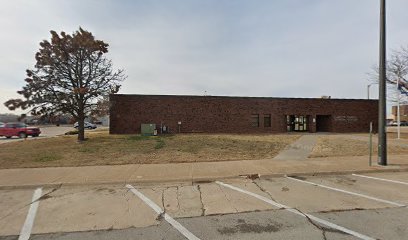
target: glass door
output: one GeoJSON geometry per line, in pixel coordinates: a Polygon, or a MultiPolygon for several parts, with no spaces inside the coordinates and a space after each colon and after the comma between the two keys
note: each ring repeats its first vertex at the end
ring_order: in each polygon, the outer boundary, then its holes
{"type": "Polygon", "coordinates": [[[308,131],[308,118],[307,116],[299,115],[294,117],[294,131],[308,131]]]}

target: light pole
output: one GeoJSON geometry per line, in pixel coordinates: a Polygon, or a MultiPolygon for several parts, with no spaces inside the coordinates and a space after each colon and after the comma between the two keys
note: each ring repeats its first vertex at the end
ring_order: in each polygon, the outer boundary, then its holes
{"type": "Polygon", "coordinates": [[[399,76],[397,79],[397,139],[400,139],[400,97],[399,80],[399,76]]]}
{"type": "Polygon", "coordinates": [[[378,164],[383,166],[387,165],[387,154],[386,131],[385,125],[386,123],[385,119],[386,111],[386,0],[380,0],[380,33],[379,56],[379,110],[378,133],[378,164]]]}

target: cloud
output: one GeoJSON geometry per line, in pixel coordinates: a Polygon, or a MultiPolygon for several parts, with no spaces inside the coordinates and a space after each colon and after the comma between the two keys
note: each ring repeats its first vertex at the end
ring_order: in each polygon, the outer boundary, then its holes
{"type": "MultiPolygon", "coordinates": [[[[109,57],[113,59],[114,65],[125,69],[128,76],[120,93],[161,94],[202,94],[206,91],[212,95],[264,96],[291,97],[318,97],[325,94],[337,98],[366,98],[367,73],[378,58],[378,3],[371,0],[352,1],[314,0],[306,2],[302,0],[276,1],[176,0],[166,1],[80,1],[20,0],[4,2],[0,12],[0,26],[4,33],[0,39],[0,50],[2,54],[0,61],[0,102],[5,101],[24,85],[25,69],[34,65],[34,55],[41,40],[50,38],[49,30],[73,32],[80,26],[93,32],[96,37],[110,43],[109,57]]],[[[408,44],[408,29],[404,27],[407,21],[404,9],[408,9],[408,1],[396,0],[388,3],[388,47],[393,48],[408,44]]],[[[7,111],[1,104],[0,112],[7,111]]]]}

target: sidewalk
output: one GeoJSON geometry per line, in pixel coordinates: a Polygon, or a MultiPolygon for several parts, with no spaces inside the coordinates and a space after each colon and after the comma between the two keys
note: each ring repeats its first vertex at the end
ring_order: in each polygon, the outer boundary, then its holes
{"type": "MultiPolygon", "coordinates": [[[[204,181],[212,181],[217,179],[239,177],[240,175],[259,174],[262,176],[281,176],[287,174],[318,174],[358,172],[393,171],[408,171],[408,155],[394,155],[389,157],[389,166],[368,166],[368,156],[358,157],[315,158],[302,160],[287,160],[283,161],[271,159],[265,160],[252,160],[220,162],[177,163],[169,164],[144,164],[101,166],[69,167],[32,168],[20,169],[6,169],[0,170],[0,188],[5,188],[67,184],[93,184],[116,183],[136,183],[179,182],[186,182],[190,183],[204,181]]],[[[373,158],[374,164],[377,158],[373,158]]]]}
{"type": "Polygon", "coordinates": [[[276,156],[272,159],[277,160],[306,160],[310,154],[317,141],[318,137],[318,135],[302,135],[300,138],[288,146],[276,156]]]}

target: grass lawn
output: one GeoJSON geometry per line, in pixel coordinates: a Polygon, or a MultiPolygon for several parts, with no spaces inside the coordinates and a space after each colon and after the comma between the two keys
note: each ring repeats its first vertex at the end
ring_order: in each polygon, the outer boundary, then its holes
{"type": "Polygon", "coordinates": [[[296,135],[240,135],[218,134],[186,134],[152,137],[145,137],[137,135],[110,135],[106,132],[86,132],[88,140],[80,144],[76,140],[76,136],[65,136],[53,138],[31,140],[2,144],[0,148],[0,168],[42,167],[65,166],[108,165],[142,163],[146,164],[165,163],[240,160],[251,160],[272,158],[289,144],[300,137],[296,135]]]}
{"type": "MultiPolygon", "coordinates": [[[[387,135],[388,139],[397,139],[398,136],[396,132],[388,132],[387,135]]],[[[408,139],[408,133],[406,132],[401,132],[400,134],[400,138],[403,139],[408,139]]]]}
{"type": "MultiPolygon", "coordinates": [[[[350,156],[360,156],[369,155],[369,151],[368,140],[366,141],[359,140],[353,139],[348,139],[344,136],[330,135],[328,136],[323,136],[319,137],[318,141],[309,157],[311,158],[320,157],[350,156]]],[[[408,144],[405,146],[399,146],[388,143],[388,154],[396,154],[394,155],[403,154],[408,154],[408,144]]],[[[373,142],[373,155],[376,155],[378,151],[377,152],[376,142],[373,142]]]]}

